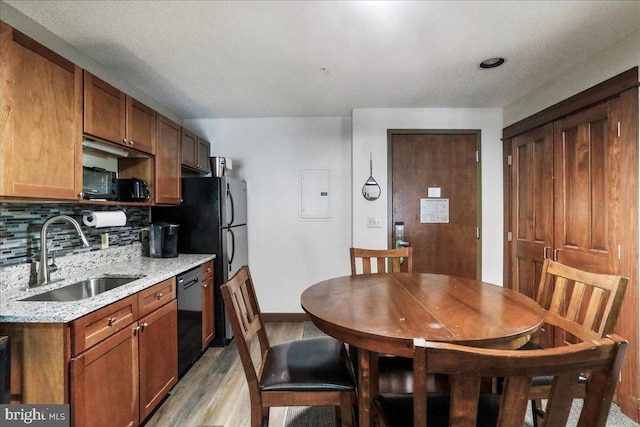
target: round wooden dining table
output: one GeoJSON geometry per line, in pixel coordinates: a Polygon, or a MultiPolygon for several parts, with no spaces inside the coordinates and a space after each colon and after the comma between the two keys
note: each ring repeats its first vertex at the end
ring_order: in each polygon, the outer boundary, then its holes
{"type": "Polygon", "coordinates": [[[328,280],[312,285],[304,291],[301,297],[301,305],[316,326],[324,333],[358,348],[359,426],[371,426],[371,400],[378,392],[377,353],[413,357],[413,338],[423,338],[427,340],[490,348],[513,349],[525,344],[533,333],[541,327],[543,320],[543,309],[533,300],[513,290],[476,280],[444,275],[421,273],[383,273],[345,276],[328,280]]]}

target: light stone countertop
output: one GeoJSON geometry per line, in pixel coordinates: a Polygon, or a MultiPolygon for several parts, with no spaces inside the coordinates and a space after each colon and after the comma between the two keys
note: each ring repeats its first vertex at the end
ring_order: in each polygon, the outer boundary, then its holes
{"type": "Polygon", "coordinates": [[[69,277],[49,285],[36,288],[29,288],[25,286],[15,287],[3,286],[0,302],[0,323],[66,323],[158,283],[171,277],[198,266],[215,258],[214,254],[179,254],[178,258],[152,258],[140,256],[135,256],[125,259],[116,257],[115,262],[98,264],[77,272],[69,277]],[[18,301],[21,299],[65,286],[83,280],[101,275],[145,275],[144,277],[93,297],[76,301],[64,302],[18,301]]]}

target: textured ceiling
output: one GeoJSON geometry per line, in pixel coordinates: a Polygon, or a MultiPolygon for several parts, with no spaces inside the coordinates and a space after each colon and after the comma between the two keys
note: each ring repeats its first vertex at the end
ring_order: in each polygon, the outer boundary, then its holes
{"type": "Polygon", "coordinates": [[[408,107],[502,107],[640,27],[640,1],[415,1],[411,2],[291,1],[49,1],[5,0],[11,5],[183,118],[311,116],[350,116],[352,108],[375,107],[401,108],[408,107]],[[506,63],[495,70],[479,69],[480,60],[497,56],[506,57],[506,63]]]}

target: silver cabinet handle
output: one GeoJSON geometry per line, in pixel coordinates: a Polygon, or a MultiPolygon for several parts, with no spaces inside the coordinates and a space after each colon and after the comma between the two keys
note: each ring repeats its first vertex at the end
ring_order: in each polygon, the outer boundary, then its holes
{"type": "Polygon", "coordinates": [[[159,293],[156,295],[158,300],[159,300],[165,295],[162,293],[163,292],[159,293]]]}
{"type": "Polygon", "coordinates": [[[108,319],[108,326],[113,326],[117,320],[117,319],[115,316],[108,319]]]}

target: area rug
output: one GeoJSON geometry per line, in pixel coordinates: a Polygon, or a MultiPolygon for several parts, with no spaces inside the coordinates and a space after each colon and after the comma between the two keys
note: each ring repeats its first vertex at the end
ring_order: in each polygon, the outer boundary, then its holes
{"type": "MultiPolygon", "coordinates": [[[[336,427],[335,414],[335,408],[331,406],[318,406],[314,407],[287,407],[284,426],[287,427],[336,427]]],[[[312,338],[325,335],[311,322],[305,322],[302,335],[302,338],[312,338]]]]}
{"type": "MultiPolygon", "coordinates": [[[[319,407],[288,407],[286,413],[284,427],[335,427],[335,408],[327,406],[319,407]]],[[[607,422],[607,426],[618,427],[638,427],[640,424],[636,423],[621,413],[620,409],[617,405],[612,404],[610,413],[607,422]]],[[[582,405],[582,400],[577,399],[574,402],[567,426],[576,426],[582,405]]],[[[323,333],[310,322],[305,322],[303,330],[303,338],[310,338],[324,335],[323,333]]],[[[524,427],[533,427],[531,412],[528,409],[524,427]]]]}
{"type": "Polygon", "coordinates": [[[336,427],[335,415],[335,411],[334,407],[328,406],[322,406],[318,407],[288,407],[286,412],[285,425],[287,427],[336,427]]]}

